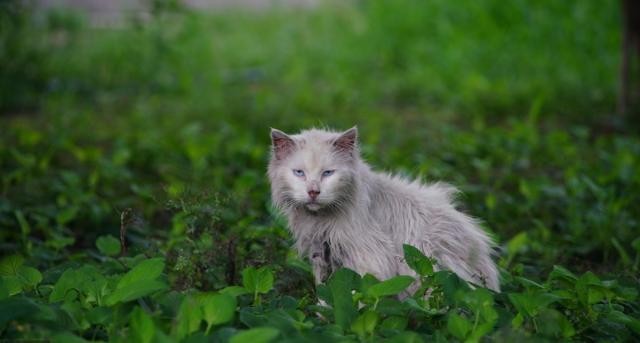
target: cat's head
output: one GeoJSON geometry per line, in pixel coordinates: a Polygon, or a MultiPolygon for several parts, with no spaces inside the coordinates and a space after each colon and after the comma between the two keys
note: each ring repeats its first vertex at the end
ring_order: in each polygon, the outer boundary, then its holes
{"type": "Polygon", "coordinates": [[[272,153],[268,172],[271,183],[273,199],[276,206],[283,208],[304,208],[313,212],[334,209],[338,210],[350,200],[353,193],[356,174],[356,168],[359,157],[357,142],[357,128],[353,127],[347,131],[339,133],[315,129],[304,131],[296,135],[288,135],[281,131],[275,129],[271,129],[272,153]]]}

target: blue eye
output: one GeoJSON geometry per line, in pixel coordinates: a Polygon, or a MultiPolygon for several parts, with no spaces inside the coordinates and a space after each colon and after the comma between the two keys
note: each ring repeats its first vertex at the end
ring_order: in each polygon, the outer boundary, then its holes
{"type": "Polygon", "coordinates": [[[294,175],[300,177],[304,177],[305,175],[304,171],[300,169],[294,169],[293,171],[294,175]]]}
{"type": "Polygon", "coordinates": [[[322,176],[325,177],[331,176],[335,171],[336,170],[325,170],[324,172],[323,170],[322,176]]]}

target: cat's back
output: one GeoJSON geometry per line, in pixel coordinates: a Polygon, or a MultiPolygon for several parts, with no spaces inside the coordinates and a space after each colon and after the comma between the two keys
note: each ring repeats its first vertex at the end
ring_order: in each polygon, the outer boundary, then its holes
{"type": "Polygon", "coordinates": [[[393,206],[398,206],[399,212],[411,211],[428,212],[440,209],[451,208],[453,205],[454,197],[458,190],[454,187],[445,183],[440,182],[432,183],[424,183],[418,180],[413,180],[406,177],[387,173],[373,172],[370,188],[372,195],[372,202],[378,207],[387,204],[393,206]]]}

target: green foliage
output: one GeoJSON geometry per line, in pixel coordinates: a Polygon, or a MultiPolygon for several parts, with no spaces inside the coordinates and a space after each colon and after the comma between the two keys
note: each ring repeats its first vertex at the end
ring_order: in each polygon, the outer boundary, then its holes
{"type": "Polygon", "coordinates": [[[429,1],[383,0],[363,2],[324,2],[313,8],[226,9],[212,13],[187,9],[175,1],[154,1],[152,15],[144,20],[128,18],[116,28],[96,27],[77,13],[60,9],[36,11],[15,0],[0,5],[0,340],[185,342],[374,341],[636,341],[640,339],[640,241],[637,215],[640,211],[640,142],[635,115],[613,117],[619,56],[619,9],[616,2],[503,1],[493,0],[429,1]],[[359,125],[362,153],[371,166],[430,181],[443,180],[461,188],[463,210],[479,218],[497,242],[502,293],[464,282],[413,247],[403,245],[404,259],[415,274],[382,281],[344,268],[334,272],[324,285],[314,285],[308,263],[294,255],[284,219],[271,208],[265,166],[269,150],[269,126],[291,131],[314,125],[345,128],[359,125]]]}
{"type": "Polygon", "coordinates": [[[264,294],[268,292],[272,289],[274,280],[273,274],[268,267],[264,267],[257,269],[250,267],[244,269],[242,273],[243,287],[249,292],[254,294],[254,302],[259,304],[259,294],[264,294]]]}
{"type": "Polygon", "coordinates": [[[108,256],[117,256],[120,252],[121,248],[119,240],[110,235],[105,236],[100,236],[96,241],[96,246],[101,253],[108,256]]]}

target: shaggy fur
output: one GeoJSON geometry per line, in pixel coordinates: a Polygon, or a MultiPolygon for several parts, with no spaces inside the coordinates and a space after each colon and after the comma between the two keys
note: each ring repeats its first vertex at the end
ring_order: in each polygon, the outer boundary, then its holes
{"type": "Polygon", "coordinates": [[[417,181],[411,182],[399,177],[375,172],[360,158],[357,142],[357,130],[355,127],[343,133],[312,129],[291,136],[272,128],[272,155],[268,169],[273,201],[276,207],[286,215],[299,254],[311,258],[316,282],[323,282],[333,271],[342,266],[347,267],[363,275],[369,273],[382,280],[398,275],[416,275],[403,260],[403,244],[411,244],[438,261],[438,268],[451,270],[463,279],[499,291],[498,272],[491,257],[492,242],[472,218],[454,209],[453,197],[457,191],[453,187],[439,183],[425,185],[417,181]]]}

